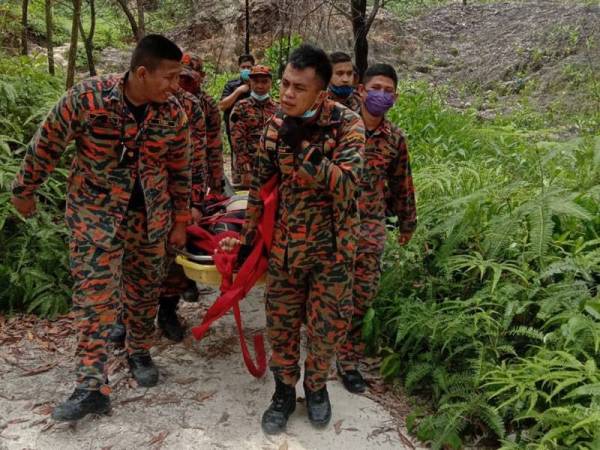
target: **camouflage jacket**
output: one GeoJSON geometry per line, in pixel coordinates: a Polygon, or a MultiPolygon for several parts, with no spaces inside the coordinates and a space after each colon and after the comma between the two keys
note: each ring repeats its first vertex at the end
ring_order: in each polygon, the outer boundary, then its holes
{"type": "Polygon", "coordinates": [[[277,112],[268,123],[255,161],[253,179],[242,237],[243,244],[252,244],[256,238],[257,222],[262,213],[263,205],[258,195],[260,187],[274,175],[278,175],[280,197],[271,253],[272,260],[282,268],[307,268],[319,263],[338,262],[352,264],[356,250],[359,222],[357,203],[359,177],[363,163],[362,154],[364,150],[364,126],[361,118],[350,110],[326,99],[317,119],[318,132],[310,136],[310,145],[296,155],[279,137],[279,130],[284,122],[282,112],[277,112]],[[309,159],[313,151],[321,151],[324,157],[317,166],[309,159]]]}
{"type": "Polygon", "coordinates": [[[369,253],[378,253],[383,252],[386,236],[385,226],[386,208],[394,215],[398,216],[398,227],[401,232],[412,232],[416,226],[416,209],[414,188],[412,179],[410,162],[406,142],[400,129],[385,118],[376,130],[366,133],[365,158],[361,184],[361,194],[359,200],[359,208],[361,219],[359,251],[369,253]]]}
{"type": "Polygon", "coordinates": [[[207,190],[206,171],[207,162],[206,135],[206,123],[201,103],[199,99],[183,89],[177,92],[175,96],[183,108],[188,118],[190,134],[190,139],[192,151],[191,156],[192,189],[191,202],[194,204],[201,202],[207,190]]]}
{"type": "Polygon", "coordinates": [[[199,90],[195,95],[200,101],[204,114],[206,125],[206,150],[207,154],[206,163],[204,167],[205,174],[204,178],[210,188],[212,193],[223,194],[224,170],[221,125],[221,115],[215,100],[202,90],[199,90]]]}
{"type": "Polygon", "coordinates": [[[119,226],[125,217],[136,176],[140,177],[148,220],[147,227],[149,241],[157,240],[168,234],[173,221],[187,221],[189,217],[189,201],[191,184],[189,131],[187,117],[175,97],[163,104],[148,104],[143,125],[139,129],[135,119],[125,106],[123,95],[125,75],[108,75],[87,80],[71,88],[52,109],[28,145],[25,157],[13,186],[13,195],[23,198],[31,196],[56,165],[69,142],[74,141],[76,145],[68,182],[66,219],[72,234],[75,238],[92,241],[101,247],[108,248],[115,244],[113,239],[119,226]],[[120,163],[121,155],[138,152],[138,158],[126,158],[120,163]],[[125,147],[125,153],[121,144],[121,136],[125,147]]]}
{"type": "Polygon", "coordinates": [[[262,135],[267,122],[277,109],[278,105],[271,98],[262,102],[250,97],[236,103],[230,115],[230,130],[232,149],[236,156],[236,164],[240,173],[251,173],[254,158],[262,135]]]}
{"type": "Polygon", "coordinates": [[[360,115],[361,107],[361,101],[357,91],[356,90],[346,98],[342,98],[338,97],[330,91],[328,91],[329,98],[335,102],[340,103],[360,115]]]}

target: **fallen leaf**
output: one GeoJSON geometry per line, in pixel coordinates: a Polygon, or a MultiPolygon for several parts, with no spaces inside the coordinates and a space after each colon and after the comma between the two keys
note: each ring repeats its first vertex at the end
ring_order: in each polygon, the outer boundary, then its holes
{"type": "Polygon", "coordinates": [[[200,403],[201,403],[213,397],[217,392],[218,391],[208,391],[206,392],[199,392],[195,394],[192,398],[192,400],[194,400],[200,403]]]}
{"type": "Polygon", "coordinates": [[[186,385],[194,383],[194,382],[198,381],[198,378],[194,377],[189,377],[191,378],[179,378],[174,380],[175,383],[182,385],[186,385]]]}
{"type": "Polygon", "coordinates": [[[278,450],[288,450],[288,444],[287,440],[285,441],[280,445],[278,450]]]}
{"type": "Polygon", "coordinates": [[[157,435],[153,437],[152,438],[149,443],[150,446],[155,445],[159,446],[158,447],[162,446],[162,445],[169,434],[169,431],[164,430],[166,431],[162,431],[157,435]]]}
{"type": "Polygon", "coordinates": [[[26,373],[20,375],[24,377],[31,376],[39,374],[46,372],[50,370],[58,365],[59,364],[55,362],[53,363],[47,364],[27,371],[26,373]]]}
{"type": "Polygon", "coordinates": [[[334,429],[336,434],[338,435],[341,433],[342,429],[341,427],[343,422],[343,419],[340,419],[334,423],[334,429]]]}
{"type": "Polygon", "coordinates": [[[38,407],[34,410],[34,413],[40,415],[50,415],[52,412],[54,408],[49,402],[38,407]]]}

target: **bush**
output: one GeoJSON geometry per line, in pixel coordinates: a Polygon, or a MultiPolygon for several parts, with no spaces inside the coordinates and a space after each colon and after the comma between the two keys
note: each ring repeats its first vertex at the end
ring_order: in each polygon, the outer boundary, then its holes
{"type": "Polygon", "coordinates": [[[11,185],[20,165],[25,145],[50,107],[62,94],[64,82],[60,77],[52,77],[47,74],[45,60],[26,57],[10,57],[0,54],[0,155],[0,310],[9,312],[26,311],[52,316],[67,310],[70,296],[70,283],[68,269],[66,246],[68,235],[63,219],[67,170],[59,167],[38,192],[38,214],[29,220],[20,217],[10,202],[11,185]]]}
{"type": "Polygon", "coordinates": [[[378,298],[363,327],[371,348],[379,348],[385,357],[381,371],[389,380],[401,376],[406,390],[430,400],[435,410],[430,416],[417,410],[408,421],[416,435],[436,448],[461,448],[467,441],[482,440],[509,448],[538,449],[597,448],[600,441],[598,406],[600,391],[596,367],[600,360],[600,297],[597,289],[600,279],[600,194],[599,137],[583,137],[564,142],[546,142],[541,134],[514,130],[511,126],[480,125],[470,113],[461,114],[445,107],[439,96],[420,83],[401,86],[401,97],[390,116],[405,129],[409,139],[418,199],[419,227],[410,245],[400,249],[391,238],[384,257],[384,272],[378,298]]]}

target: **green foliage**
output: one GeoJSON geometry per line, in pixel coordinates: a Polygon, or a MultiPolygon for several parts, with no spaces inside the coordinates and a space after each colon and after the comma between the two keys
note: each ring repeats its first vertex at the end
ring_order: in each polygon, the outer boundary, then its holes
{"type": "Polygon", "coordinates": [[[435,412],[430,415],[420,412],[411,417],[411,428],[419,438],[430,443],[433,448],[462,448],[474,439],[510,448],[545,449],[596,448],[600,440],[597,424],[600,387],[597,368],[600,358],[600,298],[597,287],[600,281],[600,137],[584,136],[561,142],[549,142],[543,133],[518,130],[505,121],[481,125],[471,112],[459,113],[446,107],[440,95],[422,84],[406,83],[400,86],[401,98],[390,115],[408,134],[418,199],[419,228],[408,246],[399,248],[392,234],[385,251],[379,296],[362,329],[370,347],[383,353],[382,375],[391,380],[399,376],[407,391],[431,400],[435,412]]]}
{"type": "Polygon", "coordinates": [[[8,57],[3,54],[0,58],[0,145],[0,311],[14,312],[19,311],[34,312],[44,315],[52,316],[67,311],[70,295],[70,283],[66,247],[68,236],[63,216],[67,171],[59,167],[39,192],[38,203],[38,214],[31,220],[20,217],[10,202],[10,188],[24,154],[24,145],[31,137],[41,119],[62,93],[63,79],[51,77],[46,73],[45,61],[26,57],[8,57]]]}

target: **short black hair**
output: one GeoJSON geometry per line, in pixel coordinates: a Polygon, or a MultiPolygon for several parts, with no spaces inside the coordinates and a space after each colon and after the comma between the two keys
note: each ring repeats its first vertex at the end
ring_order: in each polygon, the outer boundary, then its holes
{"type": "Polygon", "coordinates": [[[397,87],[398,82],[398,78],[397,74],[395,70],[391,65],[382,63],[378,63],[371,66],[365,71],[363,78],[363,83],[366,84],[372,78],[376,76],[382,76],[387,77],[393,80],[394,86],[397,87]]]}
{"type": "Polygon", "coordinates": [[[249,62],[253,65],[255,65],[255,60],[252,54],[243,54],[238,57],[238,66],[242,64],[244,62],[249,62]]]}
{"type": "Polygon", "coordinates": [[[142,65],[152,72],[159,67],[161,60],[181,61],[183,54],[180,48],[171,40],[161,35],[155,34],[149,34],[144,37],[138,42],[136,47],[133,52],[130,62],[130,70],[134,70],[142,65]]]}
{"type": "Polygon", "coordinates": [[[332,65],[336,65],[335,64],[348,62],[352,63],[352,61],[351,56],[346,53],[337,51],[339,52],[334,52],[329,55],[329,58],[332,65]]]}
{"type": "Polygon", "coordinates": [[[303,44],[294,50],[290,56],[289,60],[289,64],[296,69],[302,70],[309,68],[314,68],[316,75],[320,78],[323,83],[323,87],[328,86],[330,82],[332,74],[332,66],[328,56],[323,50],[315,46],[308,44],[303,44]]]}

